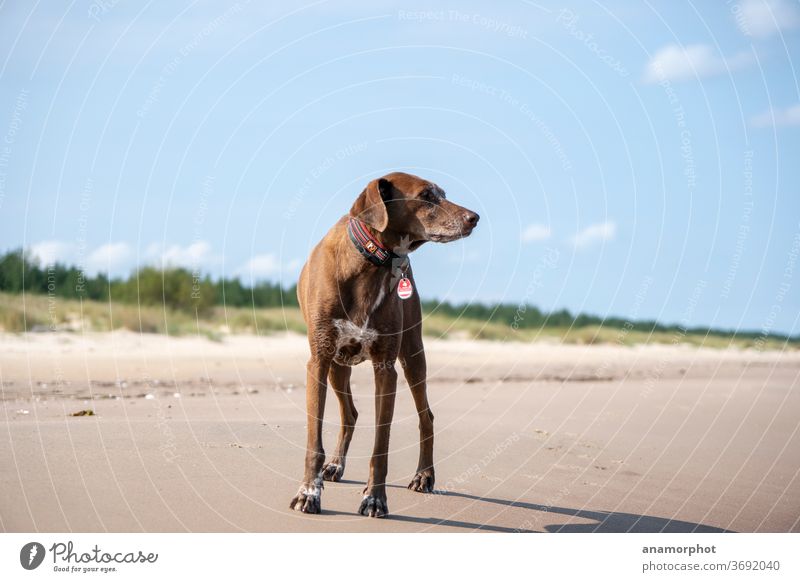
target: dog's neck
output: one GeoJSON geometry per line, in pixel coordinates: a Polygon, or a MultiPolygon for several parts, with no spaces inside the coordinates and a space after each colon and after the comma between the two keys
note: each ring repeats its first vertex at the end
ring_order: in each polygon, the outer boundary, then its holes
{"type": "Polygon", "coordinates": [[[380,267],[396,264],[398,259],[407,260],[407,253],[399,253],[392,250],[401,248],[402,240],[392,240],[398,238],[392,236],[388,233],[380,233],[365,223],[356,218],[350,217],[347,224],[347,233],[351,242],[363,257],[373,264],[380,267]]]}

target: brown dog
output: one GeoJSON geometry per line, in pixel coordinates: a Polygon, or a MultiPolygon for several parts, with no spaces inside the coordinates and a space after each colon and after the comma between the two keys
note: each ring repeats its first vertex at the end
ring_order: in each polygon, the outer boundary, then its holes
{"type": "Polygon", "coordinates": [[[373,363],[376,392],[376,431],[369,477],[358,513],[381,518],[388,513],[385,487],[390,426],[393,414],[397,380],[394,363],[399,357],[419,415],[420,451],[417,473],[408,487],[414,491],[432,492],[434,484],[433,451],[433,418],[426,395],[426,363],[421,334],[421,307],[407,255],[426,242],[449,242],[469,235],[479,220],[479,215],[447,200],[441,188],[419,177],[403,173],[393,173],[369,183],[353,204],[349,216],[342,217],[313,250],[300,275],[298,297],[307,328],[311,354],[307,367],[307,446],[304,480],[289,507],[308,513],[320,513],[323,480],[338,481],[343,475],[346,456],[357,418],[350,387],[350,367],[368,359],[373,363]],[[326,465],[321,433],[328,378],[339,401],[341,426],[334,454],[326,465]]]}

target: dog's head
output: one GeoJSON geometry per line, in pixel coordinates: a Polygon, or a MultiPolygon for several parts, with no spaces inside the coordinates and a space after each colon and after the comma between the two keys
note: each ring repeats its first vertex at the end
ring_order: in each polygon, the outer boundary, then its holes
{"type": "Polygon", "coordinates": [[[478,223],[479,215],[448,200],[440,187],[431,182],[410,174],[395,172],[370,182],[352,206],[350,214],[378,231],[398,240],[407,241],[408,249],[412,251],[426,242],[450,242],[470,235],[478,223]]]}

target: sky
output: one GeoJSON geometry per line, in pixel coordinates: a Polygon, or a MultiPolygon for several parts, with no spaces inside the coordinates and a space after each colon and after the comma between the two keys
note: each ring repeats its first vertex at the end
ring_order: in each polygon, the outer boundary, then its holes
{"type": "Polygon", "coordinates": [[[77,1],[60,3],[8,1],[0,3],[0,251],[24,247],[41,260],[74,263],[89,271],[126,275],[139,265],[174,265],[200,269],[215,276],[294,283],[308,252],[352,203],[368,181],[392,171],[409,171],[438,183],[454,201],[480,213],[481,223],[471,237],[445,245],[427,244],[412,256],[418,290],[424,298],[510,303],[695,326],[800,334],[800,87],[794,65],[800,55],[800,2],[794,0],[579,2],[318,1],[306,3],[77,1]]]}

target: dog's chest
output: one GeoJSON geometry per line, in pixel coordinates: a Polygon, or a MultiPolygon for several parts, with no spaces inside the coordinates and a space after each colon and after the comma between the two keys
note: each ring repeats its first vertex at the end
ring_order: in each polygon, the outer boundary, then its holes
{"type": "Polygon", "coordinates": [[[385,281],[374,292],[367,295],[361,303],[364,307],[358,311],[353,310],[352,317],[347,319],[334,319],[333,324],[336,332],[336,336],[334,361],[340,364],[352,366],[361,363],[370,357],[370,351],[380,335],[372,320],[387,299],[387,289],[385,281]]]}

